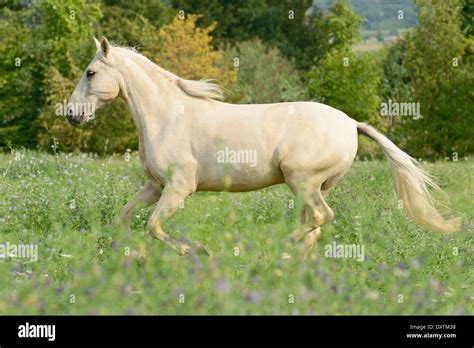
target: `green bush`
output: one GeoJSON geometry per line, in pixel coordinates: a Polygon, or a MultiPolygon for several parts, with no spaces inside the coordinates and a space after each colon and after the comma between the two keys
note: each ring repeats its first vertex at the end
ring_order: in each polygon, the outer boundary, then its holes
{"type": "Polygon", "coordinates": [[[344,112],[351,117],[359,121],[366,121],[375,125],[381,125],[381,119],[378,115],[380,106],[380,98],[378,94],[382,75],[382,70],[380,62],[381,55],[378,53],[365,53],[358,55],[353,52],[349,49],[342,49],[328,54],[312,71],[307,74],[308,84],[308,92],[311,99],[334,107],[344,112]]]}
{"type": "Polygon", "coordinates": [[[229,90],[226,96],[228,102],[251,103],[270,103],[305,99],[305,90],[302,85],[298,74],[292,63],[282,56],[278,49],[273,47],[268,48],[258,39],[239,43],[233,48],[226,50],[226,60],[231,64],[237,65],[238,73],[237,81],[233,87],[229,90]]]}
{"type": "Polygon", "coordinates": [[[474,151],[474,129],[472,125],[474,121],[474,106],[472,102],[474,82],[474,71],[472,67],[473,51],[472,38],[466,37],[461,30],[462,24],[461,5],[461,1],[455,1],[451,4],[433,1],[418,1],[419,9],[419,25],[413,30],[407,33],[399,43],[391,49],[384,64],[385,68],[384,86],[382,90],[384,97],[403,102],[419,102],[422,118],[400,117],[392,125],[391,132],[394,138],[405,150],[418,157],[451,157],[455,151],[460,156],[464,156],[474,151]]]}

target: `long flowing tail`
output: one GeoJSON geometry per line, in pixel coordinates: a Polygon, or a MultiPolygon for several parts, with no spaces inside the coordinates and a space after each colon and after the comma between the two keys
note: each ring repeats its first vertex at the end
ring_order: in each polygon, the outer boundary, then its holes
{"type": "Polygon", "coordinates": [[[432,177],[424,170],[416,160],[401,150],[391,141],[372,127],[363,123],[357,123],[357,129],[358,133],[366,136],[377,142],[382,148],[387,158],[391,163],[393,171],[396,190],[408,216],[421,225],[433,230],[441,232],[452,232],[460,229],[461,219],[459,218],[446,219],[435,209],[429,189],[441,191],[438,185],[434,182],[432,177]]]}

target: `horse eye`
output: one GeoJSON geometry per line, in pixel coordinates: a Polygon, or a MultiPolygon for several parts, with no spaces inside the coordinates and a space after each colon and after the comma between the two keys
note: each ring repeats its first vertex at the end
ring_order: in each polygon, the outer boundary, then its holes
{"type": "Polygon", "coordinates": [[[95,72],[90,70],[87,70],[87,74],[86,72],[87,78],[90,78],[94,76],[95,74],[95,72]]]}

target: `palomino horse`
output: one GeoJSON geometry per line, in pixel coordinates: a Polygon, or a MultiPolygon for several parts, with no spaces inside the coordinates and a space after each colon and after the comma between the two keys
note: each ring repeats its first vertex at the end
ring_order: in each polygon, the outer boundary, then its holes
{"type": "Polygon", "coordinates": [[[203,251],[201,244],[190,245],[171,238],[162,229],[162,222],[172,215],[186,197],[197,191],[248,191],[286,182],[294,194],[300,196],[304,202],[301,226],[291,235],[295,241],[303,240],[311,248],[320,236],[320,226],[334,218],[334,214],[323,198],[349,169],[356,155],[358,144],[358,134],[364,135],[379,143],[392,166],[396,189],[408,216],[423,226],[442,232],[458,230],[458,219],[445,219],[435,209],[428,188],[440,189],[415,160],[401,150],[383,135],[368,125],[355,121],[337,109],[316,102],[302,102],[252,105],[235,105],[216,101],[222,97],[219,86],[206,80],[196,81],[183,79],[163,69],[132,49],[111,46],[105,37],[100,43],[96,40],[97,51],[69,100],[67,118],[71,124],[81,124],[92,118],[90,112],[77,112],[74,104],[93,105],[89,110],[97,109],[101,104],[118,96],[124,98],[130,109],[139,134],[139,153],[142,166],[149,180],[139,192],[124,207],[121,217],[123,224],[129,228],[132,216],[139,209],[158,202],[146,226],[153,235],[180,254],[184,254],[191,250],[203,251]],[[227,163],[218,159],[224,150],[229,154],[227,163]],[[235,156],[253,152],[255,161],[249,164],[248,156],[235,156]]]}

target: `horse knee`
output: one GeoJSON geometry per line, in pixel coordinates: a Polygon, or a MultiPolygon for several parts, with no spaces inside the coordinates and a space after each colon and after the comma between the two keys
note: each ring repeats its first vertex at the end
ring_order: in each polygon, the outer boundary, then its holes
{"type": "Polygon", "coordinates": [[[326,222],[327,222],[326,214],[322,211],[319,209],[315,209],[313,213],[314,221],[314,227],[316,228],[322,225],[326,222]]]}

